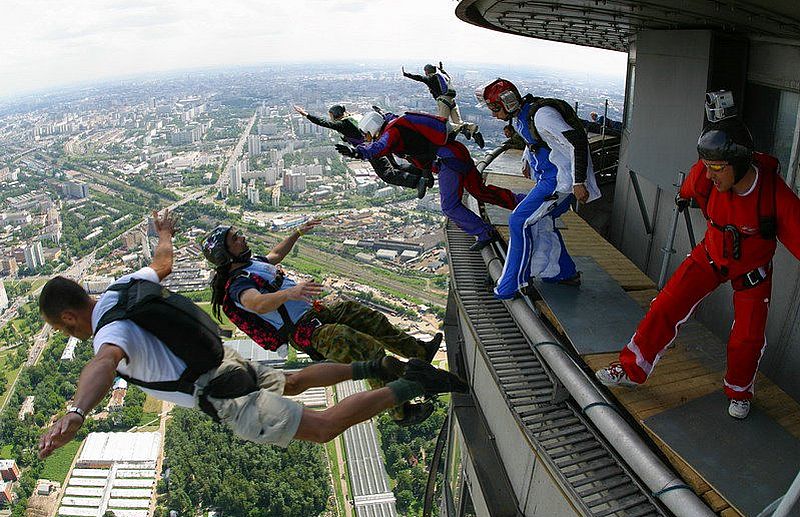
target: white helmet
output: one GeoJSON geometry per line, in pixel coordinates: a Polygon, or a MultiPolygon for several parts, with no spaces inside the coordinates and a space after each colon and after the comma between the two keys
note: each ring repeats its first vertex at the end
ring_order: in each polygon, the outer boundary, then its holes
{"type": "Polygon", "coordinates": [[[382,115],[374,111],[371,111],[364,114],[358,124],[358,129],[363,133],[369,133],[374,137],[378,136],[382,127],[383,127],[385,121],[382,115]]]}

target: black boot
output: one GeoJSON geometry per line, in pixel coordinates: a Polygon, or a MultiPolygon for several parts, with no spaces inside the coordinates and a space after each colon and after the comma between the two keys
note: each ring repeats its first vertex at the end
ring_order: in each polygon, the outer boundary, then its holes
{"type": "Polygon", "coordinates": [[[426,191],[428,187],[428,181],[424,176],[420,176],[417,183],[416,187],[417,191],[417,198],[420,199],[424,198],[426,191]]]}
{"type": "Polygon", "coordinates": [[[488,239],[480,240],[476,241],[473,245],[470,246],[469,251],[479,251],[494,242],[499,240],[500,237],[496,230],[492,230],[488,239]]]}
{"type": "Polygon", "coordinates": [[[369,376],[374,377],[383,381],[388,382],[395,380],[403,375],[407,364],[392,356],[384,356],[372,360],[368,362],[368,371],[371,372],[369,376]]]}
{"type": "Polygon", "coordinates": [[[441,343],[443,339],[443,334],[439,331],[429,342],[425,342],[418,340],[420,344],[424,347],[426,351],[426,355],[425,360],[429,363],[431,363],[435,355],[438,351],[441,343]]]}
{"type": "Polygon", "coordinates": [[[420,359],[412,358],[406,364],[406,369],[403,378],[420,384],[426,396],[449,392],[454,392],[465,393],[469,391],[469,387],[466,383],[450,372],[436,368],[420,359]]]}
{"type": "Polygon", "coordinates": [[[567,279],[558,280],[558,284],[577,287],[581,285],[581,272],[577,271],[575,275],[567,279]]]}
{"type": "Polygon", "coordinates": [[[482,135],[479,131],[475,131],[477,132],[473,133],[473,137],[476,143],[479,147],[479,148],[483,149],[485,145],[485,143],[484,139],[482,135]]]}

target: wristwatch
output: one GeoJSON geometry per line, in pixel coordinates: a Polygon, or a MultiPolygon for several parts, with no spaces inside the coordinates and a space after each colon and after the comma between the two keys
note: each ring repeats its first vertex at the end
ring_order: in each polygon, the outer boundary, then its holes
{"type": "Polygon", "coordinates": [[[82,408],[75,406],[68,406],[67,410],[67,414],[71,413],[75,413],[82,417],[82,418],[85,422],[86,416],[85,412],[82,408]]]}

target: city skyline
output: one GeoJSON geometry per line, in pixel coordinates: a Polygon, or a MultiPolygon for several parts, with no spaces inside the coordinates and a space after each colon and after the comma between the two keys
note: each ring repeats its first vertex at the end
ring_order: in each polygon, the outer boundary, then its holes
{"type": "Polygon", "coordinates": [[[352,63],[355,71],[365,63],[405,64],[407,69],[416,71],[426,62],[444,61],[446,66],[539,67],[595,75],[624,77],[627,56],[622,53],[489,32],[460,22],[454,14],[454,2],[413,0],[401,3],[379,0],[373,2],[308,0],[291,4],[272,1],[260,3],[241,0],[226,3],[224,8],[207,0],[186,4],[163,4],[152,0],[104,2],[84,0],[67,4],[52,4],[41,1],[9,3],[0,24],[7,43],[0,48],[0,62],[4,63],[0,79],[0,99],[37,92],[120,79],[202,69],[277,64],[352,63]]]}

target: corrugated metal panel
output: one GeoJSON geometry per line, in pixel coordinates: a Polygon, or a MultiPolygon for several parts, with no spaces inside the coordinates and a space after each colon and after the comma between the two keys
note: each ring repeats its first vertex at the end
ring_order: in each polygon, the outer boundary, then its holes
{"type": "Polygon", "coordinates": [[[481,344],[483,353],[514,417],[519,422],[536,454],[545,461],[553,475],[576,504],[589,516],[648,516],[665,515],[650,493],[625,467],[570,400],[554,402],[554,387],[550,377],[523,333],[519,329],[501,301],[495,299],[486,284],[486,267],[479,253],[468,251],[473,240],[449,221],[446,232],[454,286],[460,308],[481,344]]]}

